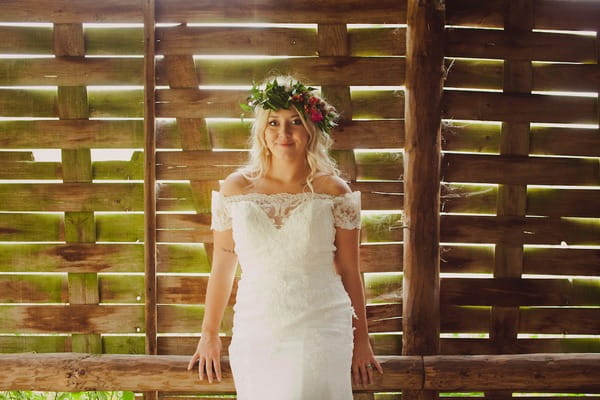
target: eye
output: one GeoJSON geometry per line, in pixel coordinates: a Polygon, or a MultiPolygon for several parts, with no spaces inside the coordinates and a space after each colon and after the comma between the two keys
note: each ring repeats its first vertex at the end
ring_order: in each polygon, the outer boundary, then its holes
{"type": "Polygon", "coordinates": [[[292,120],[292,125],[302,125],[302,123],[301,119],[297,118],[297,119],[292,120]]]}
{"type": "Polygon", "coordinates": [[[272,120],[268,122],[268,125],[271,126],[278,126],[279,124],[277,120],[272,120]]]}

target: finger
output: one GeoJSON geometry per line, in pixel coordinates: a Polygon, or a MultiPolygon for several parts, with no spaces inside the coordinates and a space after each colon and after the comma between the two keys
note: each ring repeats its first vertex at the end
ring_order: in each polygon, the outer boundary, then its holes
{"type": "Polygon", "coordinates": [[[201,381],[204,380],[205,359],[202,356],[199,361],[199,378],[201,381]]]}
{"type": "Polygon", "coordinates": [[[380,363],[376,360],[374,360],[374,363],[377,369],[380,374],[383,374],[383,369],[380,363]]]}
{"type": "Polygon", "coordinates": [[[369,363],[366,368],[366,370],[368,378],[368,384],[372,384],[373,382],[373,368],[369,363]]]}
{"type": "Polygon", "coordinates": [[[188,364],[187,369],[188,371],[192,369],[197,359],[197,357],[195,353],[190,360],[188,364]]]}
{"type": "Polygon", "coordinates": [[[361,374],[362,384],[364,386],[366,385],[368,381],[367,370],[366,366],[362,366],[360,369],[361,374]]]}
{"type": "Polygon", "coordinates": [[[358,367],[353,367],[352,370],[353,381],[355,385],[359,385],[360,383],[360,377],[358,367]]]}
{"type": "Polygon", "coordinates": [[[206,371],[209,383],[212,383],[213,381],[213,364],[212,360],[207,360],[206,365],[206,371]]]}
{"type": "Polygon", "coordinates": [[[216,377],[219,382],[221,382],[222,378],[221,369],[221,365],[220,360],[215,360],[214,363],[214,368],[216,373],[216,377]]]}

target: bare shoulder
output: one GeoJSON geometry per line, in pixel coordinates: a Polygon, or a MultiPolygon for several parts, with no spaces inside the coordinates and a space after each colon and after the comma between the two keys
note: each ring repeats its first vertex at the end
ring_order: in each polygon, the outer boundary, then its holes
{"type": "Polygon", "coordinates": [[[338,176],[330,174],[323,174],[321,175],[317,175],[313,182],[314,187],[316,192],[321,193],[327,194],[335,196],[346,194],[351,192],[351,189],[347,183],[347,182],[338,176]]]}
{"type": "Polygon", "coordinates": [[[221,185],[220,192],[225,196],[239,195],[247,193],[248,188],[252,183],[240,172],[237,171],[227,176],[221,185]]]}

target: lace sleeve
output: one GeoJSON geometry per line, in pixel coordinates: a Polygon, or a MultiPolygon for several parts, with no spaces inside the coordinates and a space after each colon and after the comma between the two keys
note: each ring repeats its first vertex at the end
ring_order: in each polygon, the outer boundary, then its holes
{"type": "Polygon", "coordinates": [[[228,205],[226,204],[224,196],[220,192],[214,191],[212,192],[211,209],[211,229],[217,231],[223,231],[231,229],[231,218],[229,212],[228,205]]]}
{"type": "Polygon", "coordinates": [[[333,205],[334,221],[335,226],[344,229],[358,229],[361,225],[360,213],[361,205],[361,193],[357,191],[343,195],[335,197],[333,205]]]}

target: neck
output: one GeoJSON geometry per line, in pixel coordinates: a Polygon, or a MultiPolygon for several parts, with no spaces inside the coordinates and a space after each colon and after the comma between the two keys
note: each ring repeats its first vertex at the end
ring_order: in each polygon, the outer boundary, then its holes
{"type": "Polygon", "coordinates": [[[300,184],[305,185],[306,179],[310,172],[310,168],[305,160],[286,160],[272,159],[269,170],[267,174],[268,177],[285,185],[300,184]]]}

